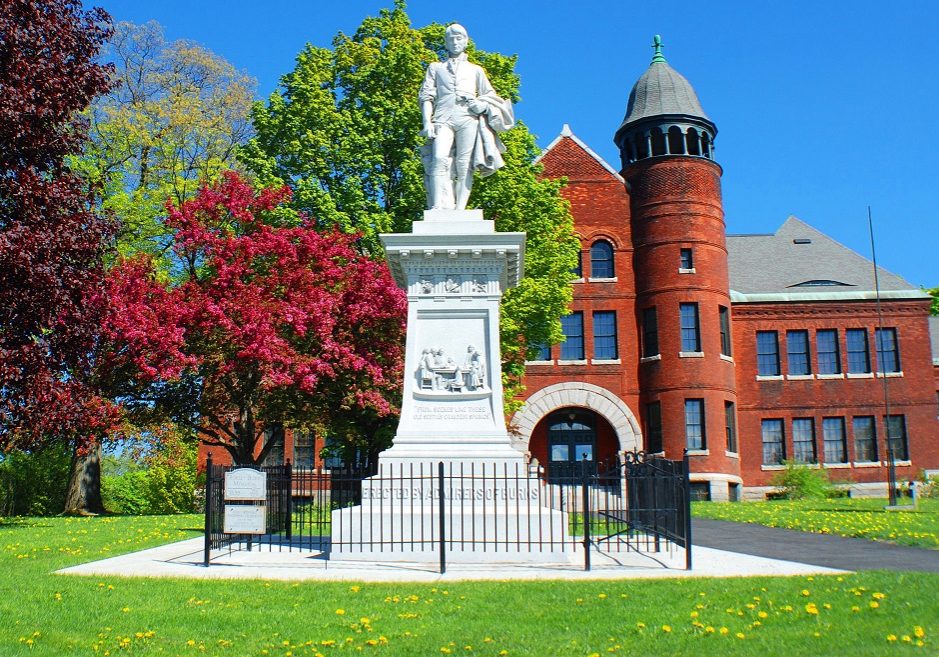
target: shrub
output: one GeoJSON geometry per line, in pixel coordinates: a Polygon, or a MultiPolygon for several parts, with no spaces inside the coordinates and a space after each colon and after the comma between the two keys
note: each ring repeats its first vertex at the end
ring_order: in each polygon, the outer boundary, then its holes
{"type": "Polygon", "coordinates": [[[151,435],[141,445],[126,448],[120,455],[111,455],[104,458],[103,465],[102,493],[106,508],[114,513],[135,514],[159,514],[192,512],[197,507],[195,501],[197,448],[194,442],[185,440],[172,430],[162,429],[151,435]]]}
{"type": "Polygon", "coordinates": [[[784,461],[785,469],[777,474],[772,481],[773,485],[779,488],[781,496],[786,499],[824,499],[832,495],[833,489],[825,470],[818,468],[813,468],[806,465],[792,461],[784,461]]]}
{"type": "Polygon", "coordinates": [[[54,515],[62,512],[71,465],[71,448],[64,444],[52,444],[42,449],[28,452],[14,450],[0,458],[0,515],[54,515]]]}

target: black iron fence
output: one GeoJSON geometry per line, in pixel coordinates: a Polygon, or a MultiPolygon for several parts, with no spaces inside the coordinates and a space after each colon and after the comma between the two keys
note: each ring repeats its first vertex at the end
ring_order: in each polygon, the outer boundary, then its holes
{"type": "Polygon", "coordinates": [[[224,550],[252,549],[318,551],[330,559],[353,560],[438,562],[442,573],[448,560],[464,562],[581,562],[590,570],[592,556],[616,560],[621,552],[652,555],[683,550],[687,569],[691,567],[688,463],[631,452],[609,464],[585,463],[568,477],[548,481],[537,467],[484,463],[422,463],[381,467],[377,472],[293,469],[290,464],[256,469],[266,474],[265,500],[225,500],[225,475],[235,467],[207,464],[205,565],[224,550]],[[256,533],[234,533],[238,528],[225,529],[225,513],[245,512],[232,506],[263,506],[264,527],[256,533]]]}

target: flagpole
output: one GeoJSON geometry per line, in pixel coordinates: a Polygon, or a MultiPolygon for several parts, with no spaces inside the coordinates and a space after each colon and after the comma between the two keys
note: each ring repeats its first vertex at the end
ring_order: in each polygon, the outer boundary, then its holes
{"type": "MultiPolygon", "coordinates": [[[[888,488],[889,506],[893,507],[897,506],[897,490],[894,449],[891,438],[890,405],[888,379],[886,371],[880,372],[883,383],[883,393],[885,409],[886,451],[888,463],[888,488]]],[[[868,206],[868,219],[874,275],[876,302],[879,326],[879,332],[875,341],[875,349],[878,353],[877,367],[882,368],[879,355],[883,352],[884,322],[880,291],[879,278],[876,256],[871,207],[868,206]]]]}

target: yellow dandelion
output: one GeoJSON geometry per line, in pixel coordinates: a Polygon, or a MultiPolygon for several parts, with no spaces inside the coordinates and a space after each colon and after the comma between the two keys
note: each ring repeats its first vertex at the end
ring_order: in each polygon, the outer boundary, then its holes
{"type": "Polygon", "coordinates": [[[810,595],[810,591],[808,589],[804,589],[801,591],[801,595],[805,597],[809,596],[810,595]]]}
{"type": "Polygon", "coordinates": [[[729,633],[729,629],[727,627],[723,626],[722,626],[719,631],[721,635],[726,635],[729,633]]]}
{"type": "Polygon", "coordinates": [[[764,611],[760,610],[757,614],[759,618],[764,619],[768,617],[768,613],[764,611]]]}
{"type": "Polygon", "coordinates": [[[672,630],[671,626],[667,625],[663,625],[661,628],[663,632],[668,633],[670,633],[672,630]]]}
{"type": "Polygon", "coordinates": [[[925,636],[925,632],[922,626],[914,626],[914,628],[913,632],[914,636],[920,639],[924,638],[925,636]]]}
{"type": "Polygon", "coordinates": [[[741,632],[737,632],[735,636],[739,639],[745,639],[745,634],[741,632]]]}
{"type": "Polygon", "coordinates": [[[336,615],[345,615],[345,613],[346,613],[344,609],[340,608],[335,610],[336,615]]]}
{"type": "Polygon", "coordinates": [[[879,607],[880,606],[878,602],[876,601],[872,601],[868,604],[871,609],[875,609],[879,607]]]}

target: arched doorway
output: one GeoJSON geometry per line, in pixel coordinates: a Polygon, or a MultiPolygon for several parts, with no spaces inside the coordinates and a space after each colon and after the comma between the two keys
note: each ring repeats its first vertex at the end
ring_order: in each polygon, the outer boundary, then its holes
{"type": "Polygon", "coordinates": [[[554,412],[547,419],[547,451],[548,459],[546,465],[548,481],[552,483],[570,482],[573,478],[582,476],[584,467],[592,474],[597,472],[597,419],[596,414],[585,409],[569,408],[554,412]]]}

